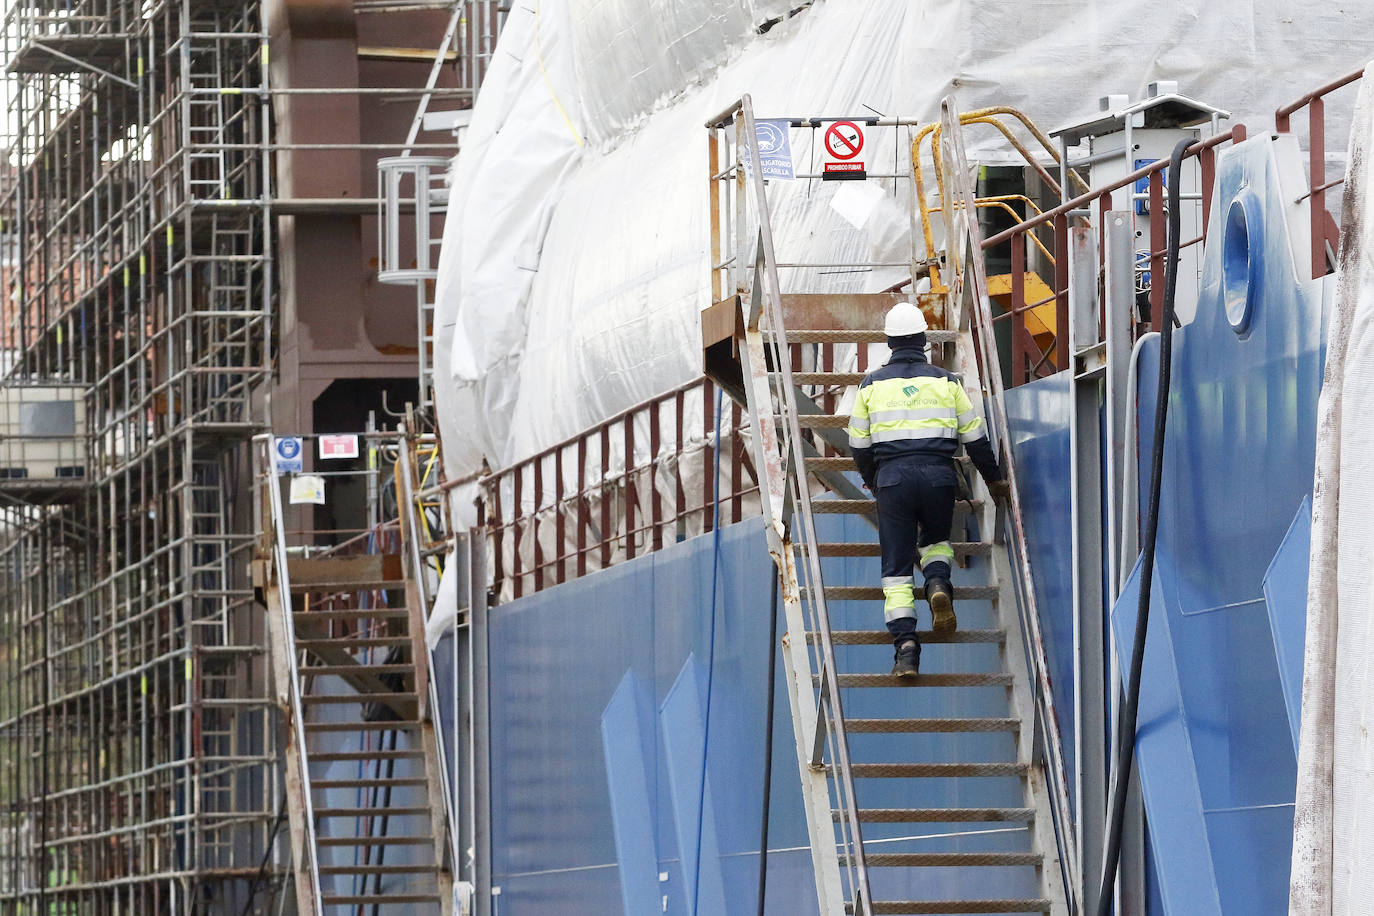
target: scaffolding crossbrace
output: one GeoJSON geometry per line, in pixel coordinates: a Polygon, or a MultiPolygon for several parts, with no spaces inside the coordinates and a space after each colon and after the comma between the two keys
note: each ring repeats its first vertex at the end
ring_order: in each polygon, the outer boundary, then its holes
{"type": "Polygon", "coordinates": [[[265,913],[285,867],[272,854],[281,819],[276,730],[267,684],[262,623],[246,573],[256,527],[246,478],[248,441],[265,427],[261,391],[268,374],[272,285],[267,53],[258,4],[184,0],[27,0],[6,6],[3,42],[10,89],[0,193],[4,296],[0,304],[0,391],[15,417],[34,415],[38,402],[69,400],[81,419],[55,473],[43,461],[52,442],[8,441],[0,462],[18,469],[0,478],[0,912],[84,913],[265,913]]]}

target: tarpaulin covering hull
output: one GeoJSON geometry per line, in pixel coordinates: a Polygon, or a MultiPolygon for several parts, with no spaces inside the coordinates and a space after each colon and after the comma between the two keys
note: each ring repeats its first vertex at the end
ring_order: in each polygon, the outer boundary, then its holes
{"type": "MultiPolygon", "coordinates": [[[[1183,92],[1230,109],[1254,130],[1271,125],[1273,109],[1303,87],[1317,86],[1365,57],[1374,6],[1281,2],[1180,4],[869,0],[820,2],[756,35],[755,27],[797,4],[738,0],[683,0],[670,4],[609,0],[515,4],[456,162],[438,280],[436,389],[450,478],[480,465],[504,466],[700,373],[698,311],[710,303],[705,120],[747,91],[760,117],[865,114],[932,120],[943,95],[953,92],[964,110],[994,103],[1018,106],[1043,125],[1054,126],[1096,109],[1097,98],[1109,92],[1141,94],[1154,79],[1177,79],[1183,92]]],[[[909,251],[905,197],[894,195],[856,232],[829,207],[833,188],[798,180],[770,184],[782,258],[832,260],[909,251]]],[[[893,282],[889,271],[809,276],[823,290],[877,290],[893,282]]],[[[909,167],[903,143],[872,150],[871,171],[909,167]]],[[[992,157],[997,135],[991,130],[969,136],[975,157],[992,157]]],[[[809,131],[794,138],[794,160],[814,162],[809,131]]]]}
{"type": "MultiPolygon", "coordinates": [[[[1271,124],[1275,105],[1361,60],[1374,20],[1374,7],[1279,3],[1167,4],[958,1],[936,4],[904,0],[826,1],[756,34],[754,28],[795,4],[697,0],[668,4],[610,0],[515,4],[455,167],[438,284],[437,398],[451,478],[475,469],[483,458],[499,468],[699,374],[698,312],[710,300],[705,120],[743,93],[751,93],[759,116],[869,113],[932,120],[945,93],[954,92],[963,108],[1011,103],[1050,127],[1094,109],[1103,92],[1143,93],[1149,81],[1172,77],[1186,93],[1227,107],[1255,129],[1271,124]]],[[[773,181],[780,254],[795,260],[906,250],[909,229],[901,197],[858,233],[845,226],[815,183],[773,181]]],[[[824,288],[882,288],[893,277],[875,272],[824,277],[824,288]]],[[[896,144],[875,152],[869,169],[908,168],[908,153],[896,144]]],[[[798,163],[813,161],[809,133],[801,133],[793,150],[798,163]]],[[[997,146],[990,130],[969,136],[975,152],[997,146]]]]}

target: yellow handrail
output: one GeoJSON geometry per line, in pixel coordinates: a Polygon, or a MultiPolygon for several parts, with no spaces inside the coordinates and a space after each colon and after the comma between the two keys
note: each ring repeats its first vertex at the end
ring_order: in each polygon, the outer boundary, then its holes
{"type": "MultiPolygon", "coordinates": [[[[934,247],[933,229],[929,213],[942,211],[945,200],[944,176],[939,157],[934,151],[939,149],[940,122],[934,122],[921,127],[914,136],[911,147],[913,175],[927,255],[929,257],[934,247]],[[921,146],[928,135],[932,140],[932,157],[941,207],[931,209],[926,200],[924,171],[921,161],[921,146]]],[[[1057,165],[1061,159],[1050,138],[1019,110],[1006,106],[993,106],[967,112],[960,116],[960,125],[980,123],[990,125],[999,131],[1026,161],[1057,194],[1060,190],[1059,184],[1047,170],[1035,160],[1033,155],[1011,132],[998,116],[1014,117],[1037,140],[1057,165]]],[[[940,279],[938,266],[931,262],[929,269],[932,291],[938,293],[948,291],[940,279]]],[[[1074,182],[1087,192],[1088,185],[1075,169],[1070,169],[1069,174],[1074,182]]],[[[1043,245],[1037,238],[1035,243],[1043,249],[1043,245]]]]}
{"type": "MultiPolygon", "coordinates": [[[[987,209],[992,208],[1001,209],[1009,213],[1018,223],[1026,221],[1009,205],[1008,201],[1018,201],[1023,202],[1038,215],[1044,212],[1030,198],[1024,195],[1011,194],[1013,195],[999,195],[975,199],[975,208],[980,209],[987,209]]],[[[1054,256],[1048,247],[1031,231],[1026,233],[1052,266],[1055,262],[1054,256]]],[[[943,212],[943,207],[930,208],[929,213],[943,212]]]]}

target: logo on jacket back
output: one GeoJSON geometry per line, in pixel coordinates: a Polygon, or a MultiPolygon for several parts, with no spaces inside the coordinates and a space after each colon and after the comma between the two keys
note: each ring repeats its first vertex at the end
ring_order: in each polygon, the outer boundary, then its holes
{"type": "Polygon", "coordinates": [[[915,396],[918,391],[918,387],[914,385],[910,385],[903,388],[903,393],[909,397],[915,396]]]}

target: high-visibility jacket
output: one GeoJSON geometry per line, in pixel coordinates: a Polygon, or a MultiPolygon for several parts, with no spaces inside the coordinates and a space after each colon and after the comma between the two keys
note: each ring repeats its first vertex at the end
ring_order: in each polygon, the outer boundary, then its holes
{"type": "Polygon", "coordinates": [[[885,366],[867,375],[861,383],[851,413],[848,436],[858,469],[866,484],[872,489],[879,464],[898,458],[924,457],[953,459],[961,442],[985,481],[1001,480],[1002,473],[988,440],[983,420],[976,412],[963,386],[953,374],[927,362],[922,346],[898,346],[885,366]]]}

